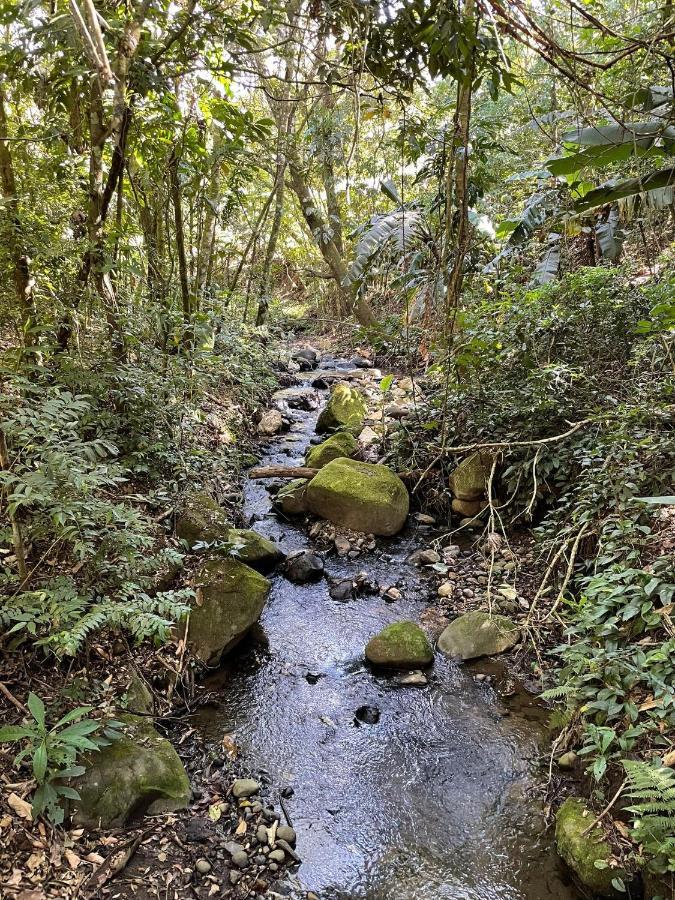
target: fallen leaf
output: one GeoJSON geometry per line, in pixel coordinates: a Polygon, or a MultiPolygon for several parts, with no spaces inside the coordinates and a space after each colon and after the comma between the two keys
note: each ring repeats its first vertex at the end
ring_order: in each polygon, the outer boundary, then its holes
{"type": "Polygon", "coordinates": [[[71,850],[67,849],[63,852],[69,867],[73,870],[77,869],[81,862],[80,857],[71,850]]]}
{"type": "Polygon", "coordinates": [[[0,829],[5,828],[11,825],[13,820],[12,821],[12,817],[7,815],[1,818],[0,819],[0,829]]]}
{"type": "Polygon", "coordinates": [[[242,818],[239,823],[234,833],[238,836],[240,836],[246,833],[247,827],[246,820],[242,818]]]}
{"type": "Polygon", "coordinates": [[[21,798],[16,793],[10,793],[8,800],[9,806],[22,818],[30,820],[32,817],[32,809],[31,804],[21,798]]]}
{"type": "Polygon", "coordinates": [[[671,750],[663,756],[663,765],[668,767],[675,766],[675,750],[671,750]]]}
{"type": "Polygon", "coordinates": [[[84,857],[85,860],[93,864],[97,865],[101,865],[105,860],[103,856],[95,852],[91,852],[84,857]]]}
{"type": "Polygon", "coordinates": [[[221,818],[222,814],[222,808],[221,804],[217,803],[209,806],[208,811],[208,816],[211,821],[216,822],[221,818]]]}
{"type": "Polygon", "coordinates": [[[234,740],[230,735],[226,734],[223,738],[222,744],[224,749],[232,758],[236,758],[241,750],[234,740]]]}
{"type": "Polygon", "coordinates": [[[639,711],[645,711],[661,706],[662,702],[661,698],[655,699],[651,699],[646,701],[639,706],[639,711]]]}
{"type": "Polygon", "coordinates": [[[168,857],[166,852],[162,851],[160,851],[157,855],[157,859],[161,862],[166,862],[166,861],[168,857]]]}

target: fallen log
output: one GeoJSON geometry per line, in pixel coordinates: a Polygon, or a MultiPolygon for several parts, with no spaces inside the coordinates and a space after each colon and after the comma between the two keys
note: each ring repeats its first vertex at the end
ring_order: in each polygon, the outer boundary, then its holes
{"type": "Polygon", "coordinates": [[[254,479],[274,478],[307,479],[313,478],[319,470],[315,468],[311,468],[298,466],[271,465],[252,468],[249,472],[249,478],[254,479]]]}

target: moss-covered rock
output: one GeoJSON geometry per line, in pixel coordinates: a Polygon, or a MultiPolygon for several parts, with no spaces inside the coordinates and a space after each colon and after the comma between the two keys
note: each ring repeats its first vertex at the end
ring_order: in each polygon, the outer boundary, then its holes
{"type": "Polygon", "coordinates": [[[188,641],[195,655],[207,665],[218,665],[223,655],[240,641],[259,617],[264,607],[270,588],[270,582],[256,571],[238,560],[229,558],[206,560],[197,571],[194,578],[197,601],[191,610],[188,629],[188,641]]]}
{"type": "Polygon", "coordinates": [[[406,487],[398,476],[385,466],[365,463],[343,458],[338,458],[325,465],[309,483],[306,496],[309,509],[312,513],[335,523],[360,532],[386,536],[396,534],[404,526],[409,510],[409,497],[406,487]]]}
{"type": "Polygon", "coordinates": [[[316,427],[317,433],[323,433],[343,428],[360,428],[366,416],[367,408],[365,400],[361,392],[345,383],[338,383],[333,389],[326,405],[319,416],[316,427]]]}
{"type": "Polygon", "coordinates": [[[126,692],[126,707],[131,713],[146,714],[152,715],[154,712],[154,698],[152,693],[145,682],[141,679],[139,675],[133,674],[126,692]]]}
{"type": "Polygon", "coordinates": [[[273,506],[276,511],[289,516],[305,514],[308,510],[306,495],[306,491],[308,483],[306,479],[294,479],[281,487],[273,500],[273,506]]]}
{"type": "Polygon", "coordinates": [[[611,848],[605,839],[601,825],[596,825],[586,834],[595,817],[588,809],[584,801],[576,798],[567,798],[557,813],[555,834],[558,853],[586,887],[594,894],[604,898],[626,897],[626,893],[617,891],[612,885],[612,880],[619,878],[627,882],[626,873],[615,865],[611,848]]]}
{"type": "Polygon", "coordinates": [[[191,794],[188,778],[180,758],[171,744],[157,732],[148,719],[130,715],[120,717],[126,727],[124,737],[86,759],[87,771],[71,783],[79,791],[81,799],[75,805],[73,818],[76,823],[90,827],[118,827],[143,814],[158,814],[184,808],[189,802],[191,794]]]}
{"type": "Polygon", "coordinates": [[[236,558],[260,572],[265,573],[269,572],[286,556],[275,543],[254,531],[249,529],[231,529],[228,533],[226,546],[236,558]]]}
{"type": "Polygon", "coordinates": [[[375,665],[390,668],[418,668],[430,665],[433,660],[433,651],[425,633],[418,625],[411,621],[401,621],[387,626],[377,635],[370,640],[365,649],[365,655],[368,660],[375,665]]]}
{"type": "Polygon", "coordinates": [[[464,501],[470,501],[477,500],[485,495],[487,483],[492,467],[493,459],[491,454],[482,451],[473,453],[462,461],[449,477],[449,486],[455,498],[464,501]]]}
{"type": "Polygon", "coordinates": [[[190,549],[198,542],[211,543],[217,541],[226,541],[230,528],[224,511],[214,499],[204,492],[198,492],[189,495],[184,498],[177,514],[175,530],[178,537],[186,541],[190,549]]]}
{"type": "Polygon", "coordinates": [[[320,444],[311,448],[306,455],[305,463],[306,467],[320,469],[333,460],[339,458],[350,458],[355,454],[358,448],[358,443],[355,437],[349,432],[343,432],[333,434],[320,444]]]}
{"type": "Polygon", "coordinates": [[[438,648],[448,656],[465,660],[502,653],[512,648],[518,642],[520,635],[519,629],[508,617],[501,615],[490,615],[486,611],[474,610],[458,617],[445,628],[438,641],[438,648]]]}

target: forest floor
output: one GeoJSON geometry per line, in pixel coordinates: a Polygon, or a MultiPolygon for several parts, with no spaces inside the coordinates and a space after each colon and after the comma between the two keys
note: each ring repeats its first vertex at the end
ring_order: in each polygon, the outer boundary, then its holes
{"type": "MultiPolygon", "coordinates": [[[[158,715],[154,723],[171,739],[188,771],[194,800],[186,811],[147,818],[125,829],[89,833],[80,828],[54,828],[32,820],[26,799],[32,784],[4,766],[0,820],[0,897],[15,900],[43,900],[47,898],[171,898],[229,896],[241,900],[253,896],[279,897],[292,893],[284,871],[296,867],[293,848],[286,843],[285,863],[270,867],[269,851],[263,855],[255,837],[260,827],[291,824],[279,785],[260,781],[260,794],[240,802],[231,795],[234,779],[252,776],[235,743],[225,735],[220,756],[192,723],[197,712],[219,699],[185,667],[182,686],[174,684],[173,675],[182,657],[176,646],[132,648],[118,637],[96,640],[79,666],[46,670],[27,665],[20,655],[11,656],[13,668],[4,671],[3,714],[8,723],[21,720],[26,684],[44,696],[55,695],[69,686],[72,697],[92,682],[100,684],[111,711],[133,676],[140,676],[156,695],[158,715]],[[232,864],[232,843],[249,848],[249,861],[242,870],[232,864]]],[[[416,549],[429,552],[447,567],[443,574],[426,565],[422,577],[428,600],[420,621],[434,639],[452,618],[471,609],[491,606],[496,587],[500,604],[519,625],[526,624],[542,573],[531,536],[524,530],[509,540],[494,535],[488,545],[484,537],[463,534],[459,540],[433,520],[413,497],[412,519],[416,528],[416,549]],[[439,586],[450,583],[454,586],[439,597],[439,586]]],[[[522,689],[534,698],[542,689],[546,645],[554,639],[525,629],[526,638],[503,665],[475,673],[505,704],[522,689]]],[[[355,541],[355,535],[332,528],[310,528],[309,544],[325,557],[343,556],[357,548],[367,569],[370,552],[355,541]]],[[[552,795],[564,789],[565,773],[552,774],[552,795]]],[[[376,586],[381,596],[389,590],[396,599],[396,578],[389,584],[376,586]]],[[[288,371],[280,378],[285,386],[299,379],[288,371]]],[[[369,372],[368,379],[374,397],[378,372],[369,372]]],[[[273,437],[259,441],[260,450],[280,439],[273,437]]],[[[318,347],[325,355],[333,351],[328,341],[318,347]]],[[[303,340],[298,344],[318,346],[316,341],[303,340]]],[[[242,484],[229,486],[241,495],[242,484]]]]}

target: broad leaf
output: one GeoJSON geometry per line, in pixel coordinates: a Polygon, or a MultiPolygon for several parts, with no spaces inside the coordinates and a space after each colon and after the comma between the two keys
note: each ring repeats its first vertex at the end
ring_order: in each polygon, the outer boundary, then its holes
{"type": "Polygon", "coordinates": [[[44,727],[45,723],[46,713],[44,703],[38,696],[31,692],[29,695],[27,703],[29,709],[34,719],[40,727],[44,727]]]}
{"type": "Polygon", "coordinates": [[[618,208],[612,207],[607,220],[596,225],[595,231],[602,258],[611,262],[616,262],[620,258],[625,237],[625,233],[620,225],[618,208]]]}
{"type": "Polygon", "coordinates": [[[642,177],[628,179],[621,182],[608,184],[591,191],[575,202],[574,207],[578,214],[634,195],[641,194],[654,190],[673,186],[675,182],[675,165],[664,169],[658,170],[642,177]]]}
{"type": "Polygon", "coordinates": [[[582,127],[573,130],[562,135],[562,141],[589,147],[606,147],[632,143],[648,148],[655,139],[660,138],[668,140],[675,140],[675,127],[665,125],[661,120],[651,120],[646,122],[629,123],[628,127],[618,124],[582,127]]]}
{"type": "Polygon", "coordinates": [[[380,190],[390,199],[399,206],[402,204],[402,199],[394,182],[392,179],[388,179],[380,181],[380,190]]]}

